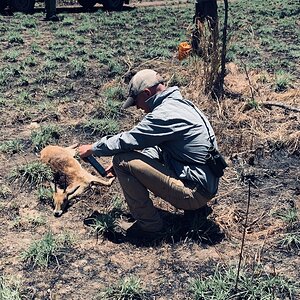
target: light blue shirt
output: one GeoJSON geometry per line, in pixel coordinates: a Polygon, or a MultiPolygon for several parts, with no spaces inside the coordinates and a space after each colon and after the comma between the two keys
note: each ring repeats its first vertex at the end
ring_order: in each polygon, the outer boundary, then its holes
{"type": "Polygon", "coordinates": [[[151,112],[145,115],[143,119],[135,127],[128,131],[112,136],[106,136],[93,144],[93,151],[98,156],[111,156],[120,152],[125,152],[135,150],[142,150],[145,155],[154,158],[161,159],[164,164],[175,172],[179,179],[192,181],[200,185],[205,193],[213,196],[217,191],[219,180],[211,171],[205,163],[205,157],[211,144],[208,131],[215,147],[217,147],[215,140],[214,132],[209,122],[203,113],[199,110],[188,100],[183,99],[178,87],[171,87],[149,98],[147,102],[151,112]]]}

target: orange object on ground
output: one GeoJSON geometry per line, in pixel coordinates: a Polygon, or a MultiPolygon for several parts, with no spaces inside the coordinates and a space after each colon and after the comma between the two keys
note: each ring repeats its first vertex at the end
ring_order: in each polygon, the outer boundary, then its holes
{"type": "Polygon", "coordinates": [[[189,54],[192,49],[192,46],[187,42],[183,42],[179,44],[178,51],[178,59],[181,60],[185,59],[189,54]]]}

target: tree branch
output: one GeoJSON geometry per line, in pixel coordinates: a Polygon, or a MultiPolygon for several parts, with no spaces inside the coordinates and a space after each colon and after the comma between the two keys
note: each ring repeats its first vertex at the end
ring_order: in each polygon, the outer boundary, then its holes
{"type": "Polygon", "coordinates": [[[286,105],[281,103],[275,102],[262,102],[264,103],[260,103],[258,104],[262,106],[269,107],[274,106],[282,108],[296,112],[300,112],[300,109],[286,105]]]}

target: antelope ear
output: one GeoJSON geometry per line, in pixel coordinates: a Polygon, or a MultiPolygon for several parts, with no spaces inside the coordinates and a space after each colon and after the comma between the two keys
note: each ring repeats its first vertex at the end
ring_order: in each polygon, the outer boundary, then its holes
{"type": "Polygon", "coordinates": [[[50,184],[50,186],[53,192],[57,192],[57,185],[51,181],[49,182],[50,184]]]}
{"type": "Polygon", "coordinates": [[[77,186],[69,190],[68,189],[66,194],[68,198],[70,196],[77,191],[80,186],[80,185],[77,186]]]}

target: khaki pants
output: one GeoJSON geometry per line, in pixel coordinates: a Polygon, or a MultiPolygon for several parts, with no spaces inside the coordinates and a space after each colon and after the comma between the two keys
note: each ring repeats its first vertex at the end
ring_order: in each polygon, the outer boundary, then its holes
{"type": "Polygon", "coordinates": [[[115,155],[113,159],[113,166],[123,191],[127,203],[132,215],[139,223],[140,227],[146,231],[156,231],[161,229],[163,224],[160,216],[149,196],[149,191],[172,204],[175,208],[186,210],[195,210],[205,205],[210,200],[203,195],[195,188],[191,188],[184,184],[181,180],[177,179],[174,173],[159,162],[135,151],[115,155]]]}

